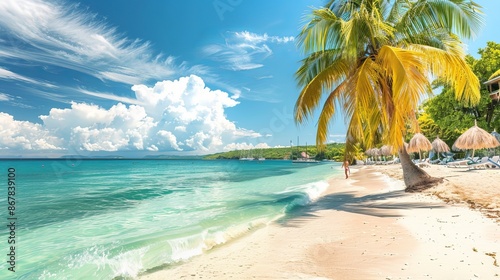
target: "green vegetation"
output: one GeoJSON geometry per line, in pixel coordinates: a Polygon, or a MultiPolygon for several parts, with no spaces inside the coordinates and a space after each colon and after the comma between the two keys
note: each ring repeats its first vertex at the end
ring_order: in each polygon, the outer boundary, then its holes
{"type": "Polygon", "coordinates": [[[444,86],[441,93],[430,99],[425,102],[422,107],[423,111],[419,115],[418,121],[422,133],[428,137],[431,142],[437,135],[451,147],[456,139],[464,132],[474,125],[474,120],[476,119],[479,127],[491,132],[495,129],[500,132],[500,105],[491,101],[488,90],[482,83],[486,82],[494,72],[500,69],[500,44],[492,42],[488,42],[486,48],[479,50],[480,58],[476,59],[471,56],[467,56],[467,61],[481,82],[481,95],[480,102],[475,106],[471,107],[455,99],[453,90],[449,86],[444,86]]]}
{"type": "MultiPolygon", "coordinates": [[[[258,149],[253,149],[251,154],[255,157],[263,157],[267,159],[290,159],[290,155],[294,159],[296,159],[298,154],[306,151],[306,146],[299,146],[298,148],[296,147],[291,148],[289,147],[274,148],[258,149]]],[[[328,144],[323,151],[319,152],[317,148],[309,146],[307,148],[307,153],[311,156],[315,156],[315,159],[320,160],[327,159],[331,160],[342,161],[343,159],[345,148],[345,144],[333,143],[335,144],[328,144]]],[[[237,150],[226,152],[213,154],[205,156],[204,159],[238,159],[247,156],[249,152],[248,150],[237,150]]]]}

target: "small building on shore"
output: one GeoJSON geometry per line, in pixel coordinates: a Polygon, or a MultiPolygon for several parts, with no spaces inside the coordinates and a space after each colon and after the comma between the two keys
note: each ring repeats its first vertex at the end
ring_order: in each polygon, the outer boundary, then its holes
{"type": "Polygon", "coordinates": [[[491,100],[491,102],[487,105],[487,109],[486,120],[489,126],[493,120],[494,122],[495,116],[495,110],[500,104],[500,75],[496,75],[499,74],[500,69],[492,75],[488,81],[484,82],[489,92],[489,96],[491,100]]]}
{"type": "Polygon", "coordinates": [[[499,75],[483,83],[485,84],[490,94],[490,97],[493,103],[496,103],[500,101],[500,75],[499,75]]]}

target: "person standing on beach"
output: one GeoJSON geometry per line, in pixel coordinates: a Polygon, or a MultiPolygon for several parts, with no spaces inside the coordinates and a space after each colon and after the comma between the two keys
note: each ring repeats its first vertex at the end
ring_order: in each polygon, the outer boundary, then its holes
{"type": "Polygon", "coordinates": [[[350,173],[349,167],[349,163],[348,161],[344,161],[344,164],[343,162],[342,166],[345,170],[345,174],[347,180],[348,178],[348,173],[350,173]]]}

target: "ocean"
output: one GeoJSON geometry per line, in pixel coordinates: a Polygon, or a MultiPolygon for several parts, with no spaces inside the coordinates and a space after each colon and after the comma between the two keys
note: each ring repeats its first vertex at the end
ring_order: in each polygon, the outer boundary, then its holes
{"type": "Polygon", "coordinates": [[[0,217],[4,225],[0,229],[0,255],[4,256],[0,264],[0,279],[133,279],[153,269],[165,269],[181,261],[186,261],[224,243],[265,226],[292,211],[315,200],[328,187],[326,179],[342,172],[339,163],[303,164],[293,164],[289,161],[185,160],[90,160],[69,159],[65,160],[0,160],[1,193],[0,198],[0,217]]]}

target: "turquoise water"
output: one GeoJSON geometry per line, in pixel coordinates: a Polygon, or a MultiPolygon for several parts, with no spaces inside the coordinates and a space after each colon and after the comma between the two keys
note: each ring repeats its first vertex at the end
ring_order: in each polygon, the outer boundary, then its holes
{"type": "Polygon", "coordinates": [[[188,259],[267,224],[297,207],[309,203],[327,188],[326,178],[339,173],[340,168],[331,168],[333,164],[293,164],[288,161],[253,161],[153,160],[2,160],[0,164],[0,176],[4,185],[0,197],[0,218],[6,226],[10,223],[9,217],[15,217],[15,266],[16,272],[8,271],[11,264],[7,263],[9,250],[8,237],[12,234],[5,225],[0,228],[0,253],[6,261],[0,261],[0,279],[93,279],[134,278],[148,270],[188,259]],[[14,168],[16,187],[14,216],[9,216],[7,187],[9,168],[14,168]]]}

